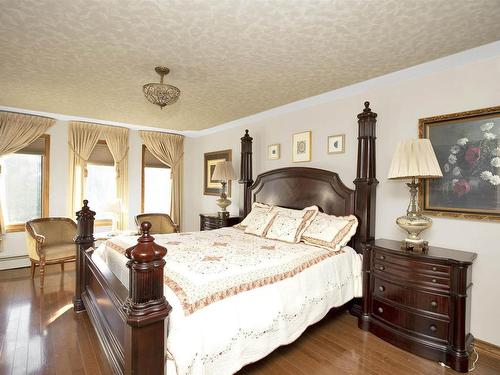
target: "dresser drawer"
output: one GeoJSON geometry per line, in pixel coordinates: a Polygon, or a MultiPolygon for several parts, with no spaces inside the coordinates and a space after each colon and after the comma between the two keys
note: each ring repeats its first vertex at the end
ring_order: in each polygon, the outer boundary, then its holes
{"type": "Polygon", "coordinates": [[[411,265],[407,268],[380,260],[376,258],[374,265],[375,275],[379,275],[383,277],[389,277],[415,283],[425,287],[436,288],[444,290],[449,290],[450,282],[450,276],[435,275],[427,273],[422,273],[420,269],[416,268],[411,268],[411,265]]]}
{"type": "Polygon", "coordinates": [[[443,315],[447,317],[449,316],[449,309],[450,297],[416,290],[395,284],[383,279],[378,278],[374,278],[373,289],[374,296],[380,297],[398,303],[398,304],[424,311],[443,315]]]}
{"type": "Polygon", "coordinates": [[[443,320],[435,319],[410,312],[374,298],[372,306],[372,314],[378,318],[383,320],[396,326],[416,333],[437,339],[447,341],[448,339],[448,322],[443,320]]]}
{"type": "Polygon", "coordinates": [[[374,259],[377,261],[382,261],[392,265],[400,266],[406,268],[414,270],[421,273],[427,273],[434,276],[449,277],[450,273],[450,267],[446,265],[439,264],[426,262],[413,259],[407,256],[400,256],[394,255],[384,252],[380,250],[376,250],[374,254],[374,259]]]}

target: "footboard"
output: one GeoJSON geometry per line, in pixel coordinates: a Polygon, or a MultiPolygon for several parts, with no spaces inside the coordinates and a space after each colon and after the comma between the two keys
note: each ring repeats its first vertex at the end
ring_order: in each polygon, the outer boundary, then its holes
{"type": "Polygon", "coordinates": [[[93,253],[94,249],[93,229],[95,214],[88,206],[88,201],[84,201],[84,206],[77,214],[78,227],[75,242],[77,247],[76,280],[74,303],[74,310],[78,313],[86,310],[99,338],[103,349],[116,374],[164,374],[164,325],[171,308],[163,296],[163,271],[167,249],[156,244],[153,237],[148,234],[152,224],[144,222],[141,227],[142,233],[137,245],[126,250],[126,255],[129,260],[127,264],[129,271],[129,286],[128,290],[110,270],[105,262],[93,253]]]}

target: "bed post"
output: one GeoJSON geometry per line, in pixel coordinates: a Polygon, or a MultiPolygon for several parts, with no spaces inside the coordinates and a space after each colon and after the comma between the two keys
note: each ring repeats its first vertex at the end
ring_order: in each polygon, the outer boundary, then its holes
{"type": "Polygon", "coordinates": [[[362,252],[362,245],[374,239],[375,233],[376,188],[378,183],[376,176],[376,157],[375,151],[376,129],[376,123],[377,113],[371,112],[368,101],[364,103],[365,108],[362,113],[358,114],[358,124],[359,128],[358,139],[357,172],[356,179],[354,180],[355,188],[355,213],[360,221],[358,232],[355,238],[354,248],[359,252],[362,252]]]}
{"type": "Polygon", "coordinates": [[[152,224],[146,221],[141,224],[142,235],[138,239],[138,244],[126,250],[125,255],[130,260],[126,263],[129,270],[129,295],[124,304],[124,308],[127,323],[130,328],[127,332],[125,343],[125,374],[164,374],[164,356],[165,318],[169,315],[171,308],[164,296],[163,270],[166,262],[163,258],[167,254],[167,249],[155,243],[154,238],[149,233],[152,224]]]}
{"type": "Polygon", "coordinates": [[[252,173],[252,142],[253,138],[249,134],[249,130],[245,129],[245,134],[241,139],[241,163],[240,176],[239,183],[243,185],[243,206],[240,210],[240,215],[244,217],[248,214],[251,209],[251,193],[249,187],[253,184],[252,173]]]}
{"type": "Polygon", "coordinates": [[[77,233],[75,238],[76,250],[76,275],[75,294],[73,300],[74,312],[80,312],[85,310],[82,298],[82,293],[85,289],[85,271],[86,269],[84,252],[88,249],[94,247],[94,239],[93,234],[94,228],[95,212],[88,207],[88,200],[84,200],[82,209],[76,213],[77,219],[77,233]]]}

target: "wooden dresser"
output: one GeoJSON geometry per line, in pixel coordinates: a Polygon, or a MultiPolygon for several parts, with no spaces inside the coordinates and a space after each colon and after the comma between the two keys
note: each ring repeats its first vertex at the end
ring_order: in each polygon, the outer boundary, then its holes
{"type": "Polygon", "coordinates": [[[423,357],[444,363],[460,372],[467,372],[473,337],[469,332],[470,322],[471,264],[476,257],[475,253],[432,247],[424,253],[418,253],[401,250],[399,241],[380,239],[365,246],[363,254],[363,292],[362,313],[359,319],[359,328],[370,331],[381,338],[401,348],[423,357]]]}
{"type": "Polygon", "coordinates": [[[230,216],[227,218],[220,218],[217,213],[213,214],[200,214],[200,231],[218,229],[223,227],[227,227],[235,225],[241,222],[242,217],[238,216],[230,216]]]}

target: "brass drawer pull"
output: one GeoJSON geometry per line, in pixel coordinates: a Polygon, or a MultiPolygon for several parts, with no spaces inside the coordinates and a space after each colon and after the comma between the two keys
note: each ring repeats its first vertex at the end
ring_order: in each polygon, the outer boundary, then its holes
{"type": "Polygon", "coordinates": [[[436,301],[431,301],[431,305],[433,308],[437,308],[438,304],[436,301]]]}
{"type": "Polygon", "coordinates": [[[383,265],[379,267],[380,272],[381,271],[385,270],[385,268],[383,265]]]}
{"type": "Polygon", "coordinates": [[[432,269],[432,271],[437,271],[437,267],[433,266],[432,269]]]}
{"type": "Polygon", "coordinates": [[[380,313],[384,313],[382,312],[384,311],[382,307],[378,307],[377,311],[380,313]]]}
{"type": "Polygon", "coordinates": [[[432,283],[437,283],[437,280],[436,279],[432,279],[432,283]]]}
{"type": "Polygon", "coordinates": [[[380,257],[380,260],[384,260],[385,258],[384,254],[383,256],[382,254],[380,257]]]}
{"type": "Polygon", "coordinates": [[[381,292],[384,292],[385,291],[385,287],[383,286],[379,286],[378,290],[381,292]]]}
{"type": "Polygon", "coordinates": [[[429,328],[431,332],[436,332],[437,330],[437,326],[433,324],[429,326],[429,328]]]}

